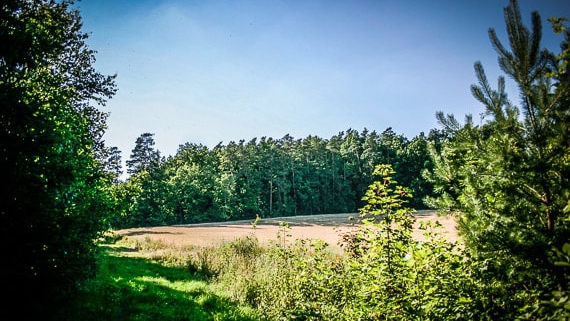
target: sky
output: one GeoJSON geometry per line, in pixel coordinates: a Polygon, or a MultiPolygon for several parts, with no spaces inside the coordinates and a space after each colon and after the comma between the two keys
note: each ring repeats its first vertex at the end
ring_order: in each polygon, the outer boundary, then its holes
{"type": "MultiPolygon", "coordinates": [[[[209,147],[262,137],[278,139],[288,134],[295,139],[317,136],[326,139],[348,129],[376,131],[380,133],[389,127],[410,139],[438,127],[435,115],[438,110],[462,120],[469,113],[478,121],[484,107],[470,94],[470,86],[477,82],[473,67],[476,60],[481,62],[493,87],[502,73],[498,67],[497,56],[489,40],[488,29],[494,28],[503,43],[507,44],[503,11],[509,0],[378,0],[374,1],[296,0],[223,1],[143,0],[83,0],[75,5],[82,16],[83,31],[90,34],[87,43],[96,53],[95,68],[104,75],[116,75],[117,93],[101,110],[110,113],[104,138],[107,146],[116,146],[122,153],[123,163],[129,158],[137,138],[143,133],[153,133],[157,149],[166,157],[174,155],[181,144],[192,143],[209,147]]],[[[554,15],[570,17],[570,0],[519,0],[522,17],[529,27],[531,11],[539,11],[543,22],[543,46],[558,53],[562,35],[554,35],[546,19],[554,15]]],[[[507,79],[507,89],[513,102],[517,102],[516,86],[507,79]]]]}

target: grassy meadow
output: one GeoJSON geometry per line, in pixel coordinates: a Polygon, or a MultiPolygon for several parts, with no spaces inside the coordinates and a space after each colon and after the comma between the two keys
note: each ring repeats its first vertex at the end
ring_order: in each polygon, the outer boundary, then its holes
{"type": "Polygon", "coordinates": [[[103,250],[100,256],[100,269],[96,278],[88,284],[73,310],[78,320],[255,320],[259,320],[255,310],[232,299],[228,292],[217,286],[212,277],[212,268],[206,264],[214,264],[205,261],[199,262],[214,249],[186,247],[181,248],[149,240],[141,242],[125,238],[115,239],[111,237],[101,244],[103,250]]]}
{"type": "MultiPolygon", "coordinates": [[[[242,237],[215,247],[181,246],[150,239],[137,239],[110,234],[101,242],[100,269],[96,278],[88,284],[72,310],[77,320],[355,320],[359,318],[372,320],[397,314],[406,319],[413,315],[431,319],[448,313],[448,297],[436,297],[435,302],[421,293],[433,286],[432,281],[447,274],[457,277],[454,273],[461,271],[459,256],[455,256],[455,245],[438,236],[434,227],[424,226],[425,234],[431,238],[431,242],[415,241],[397,228],[390,234],[406,241],[391,245],[410,248],[419,255],[414,262],[399,255],[381,250],[387,246],[376,243],[385,237],[366,229],[344,235],[344,253],[332,252],[324,241],[304,239],[294,240],[288,239],[291,226],[284,223],[274,241],[263,246],[254,235],[242,237]],[[421,272],[423,267],[434,264],[434,260],[441,262],[439,268],[421,272]],[[385,299],[393,291],[399,302],[385,299]],[[400,274],[404,279],[396,282],[391,278],[400,274]],[[392,263],[387,263],[387,256],[392,256],[392,263]],[[386,302],[389,306],[382,307],[380,302],[386,302]],[[447,264],[455,262],[455,267],[447,264]]],[[[440,284],[434,293],[447,291],[446,286],[440,284]]],[[[452,282],[460,282],[456,277],[452,282]]]]}

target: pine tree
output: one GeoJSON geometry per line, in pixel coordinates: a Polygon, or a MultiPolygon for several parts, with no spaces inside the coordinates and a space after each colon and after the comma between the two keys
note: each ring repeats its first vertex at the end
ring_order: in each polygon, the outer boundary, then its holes
{"type": "MultiPolygon", "coordinates": [[[[510,101],[506,93],[504,77],[499,77],[497,89],[493,89],[487,79],[481,62],[475,62],[475,73],[479,83],[471,87],[472,94],[485,108],[482,125],[475,125],[472,117],[467,115],[465,124],[461,125],[452,115],[437,114],[438,121],[450,135],[439,149],[432,148],[436,168],[430,176],[441,196],[432,203],[442,209],[457,211],[460,221],[460,230],[467,246],[481,258],[489,260],[489,268],[495,278],[516,292],[522,290],[522,284],[528,289],[545,289],[554,284],[562,285],[566,283],[557,269],[551,263],[551,248],[561,246],[569,239],[569,230],[564,221],[563,209],[570,193],[569,130],[568,118],[570,106],[564,96],[568,84],[548,76],[556,65],[553,53],[539,47],[542,31],[540,15],[536,11],[531,14],[531,30],[524,25],[517,2],[512,0],[504,10],[507,33],[510,47],[505,47],[493,29],[489,30],[490,41],[498,54],[498,63],[503,72],[517,84],[520,100],[518,105],[510,101]]],[[[529,290],[523,295],[512,296],[521,299],[533,292],[529,290]]]]}
{"type": "Polygon", "coordinates": [[[117,183],[123,173],[122,168],[122,162],[121,151],[116,147],[110,147],[107,151],[108,155],[105,162],[105,171],[112,174],[114,182],[117,183]]]}
{"type": "Polygon", "coordinates": [[[155,143],[153,133],[143,133],[136,139],[135,146],[130,156],[130,159],[126,161],[127,169],[127,174],[136,174],[140,172],[149,168],[150,166],[158,164],[160,161],[160,152],[154,148],[155,143]]]}

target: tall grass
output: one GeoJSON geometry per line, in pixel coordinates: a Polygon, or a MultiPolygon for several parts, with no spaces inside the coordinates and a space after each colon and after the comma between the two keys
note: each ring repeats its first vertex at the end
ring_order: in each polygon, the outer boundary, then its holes
{"type": "Polygon", "coordinates": [[[402,207],[401,197],[409,195],[388,176],[393,172],[389,166],[378,166],[385,178],[372,184],[363,199],[369,201],[362,211],[364,225],[357,230],[341,236],[344,253],[339,255],[331,252],[323,241],[306,239],[290,240],[289,226],[283,222],[274,241],[262,246],[254,234],[214,247],[183,247],[150,240],[136,241],[125,239],[108,240],[102,246],[107,250],[101,257],[101,270],[96,280],[88,286],[72,311],[71,320],[323,320],[329,321],[376,320],[479,320],[518,319],[512,315],[507,318],[496,312],[505,310],[504,302],[517,304],[518,313],[526,319],[534,320],[531,309],[539,306],[540,294],[524,289],[515,294],[502,291],[508,281],[497,279],[486,262],[471,256],[459,242],[449,242],[444,238],[440,224],[429,222],[419,226],[425,231],[422,241],[412,237],[412,211],[402,207]]]}
{"type": "Polygon", "coordinates": [[[238,304],[224,293],[215,289],[204,275],[191,273],[188,268],[199,250],[193,247],[182,247],[150,240],[136,241],[126,238],[122,238],[100,244],[104,250],[100,256],[99,272],[96,278],[86,286],[82,294],[71,306],[68,320],[80,320],[84,321],[97,320],[173,320],[259,320],[255,311],[250,307],[238,304]]]}
{"type": "Polygon", "coordinates": [[[476,285],[469,275],[480,268],[463,256],[460,246],[443,240],[431,227],[426,227],[427,241],[417,241],[407,238],[401,243],[386,244],[384,235],[373,229],[367,229],[345,236],[344,254],[333,253],[322,240],[289,240],[288,226],[284,225],[274,241],[262,245],[253,234],[221,245],[208,247],[178,246],[148,239],[140,241],[125,238],[102,244],[107,253],[101,257],[101,270],[96,280],[90,284],[74,309],[73,319],[78,320],[335,320],[428,320],[468,320],[481,316],[485,285],[476,285]]]}
{"type": "Polygon", "coordinates": [[[253,308],[261,320],[375,320],[379,319],[402,320],[467,320],[476,316],[478,303],[470,298],[470,292],[475,288],[468,276],[472,269],[469,261],[464,259],[459,244],[445,241],[435,226],[424,226],[429,241],[417,241],[409,239],[389,251],[384,240],[385,236],[376,229],[364,229],[355,234],[345,235],[344,248],[348,250],[341,255],[331,252],[323,241],[304,239],[293,241],[286,241],[287,234],[284,230],[275,241],[262,248],[254,237],[246,237],[216,248],[203,248],[196,253],[191,265],[193,271],[202,270],[213,288],[227,295],[232,301],[253,308]]]}

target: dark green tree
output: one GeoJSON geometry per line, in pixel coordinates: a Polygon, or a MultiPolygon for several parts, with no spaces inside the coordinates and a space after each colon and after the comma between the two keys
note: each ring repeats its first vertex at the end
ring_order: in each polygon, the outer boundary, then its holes
{"type": "Polygon", "coordinates": [[[421,136],[410,142],[389,128],[380,136],[374,131],[350,129],[328,139],[310,135],[303,139],[294,139],[288,135],[278,139],[263,137],[237,143],[232,141],[225,146],[220,143],[211,150],[204,146],[191,143],[182,144],[175,156],[159,161],[153,150],[154,141],[144,143],[152,134],[140,136],[137,146],[138,161],[131,160],[130,165],[141,165],[141,159],[154,158],[137,173],[131,176],[123,188],[114,189],[116,195],[122,195],[132,199],[118,201],[122,208],[117,211],[125,219],[112,221],[119,226],[138,224],[161,224],[197,222],[207,220],[250,219],[261,217],[354,212],[362,201],[357,195],[362,195],[372,180],[372,175],[375,165],[389,158],[404,171],[397,177],[414,185],[414,195],[423,196],[430,187],[422,184],[420,173],[424,166],[428,166],[426,140],[421,136]]]}
{"type": "Polygon", "coordinates": [[[241,218],[241,202],[236,196],[238,193],[238,174],[239,170],[238,163],[238,149],[240,148],[233,140],[226,146],[219,144],[211,151],[216,155],[218,167],[215,171],[220,174],[217,177],[217,184],[218,188],[215,192],[215,197],[220,212],[219,216],[229,219],[234,219],[241,218]]]}
{"type": "Polygon", "coordinates": [[[560,247],[568,241],[569,231],[562,212],[570,193],[569,126],[568,118],[570,106],[564,96],[568,84],[547,75],[557,66],[553,54],[539,46],[542,33],[539,12],[531,12],[531,30],[524,25],[517,2],[512,0],[504,10],[507,32],[510,48],[505,47],[498,38],[494,29],[488,30],[491,42],[499,56],[498,61],[502,71],[517,84],[520,100],[518,106],[507,98],[504,78],[499,76],[497,89],[493,89],[487,79],[481,62],[475,63],[475,73],[479,83],[471,87],[472,95],[484,105],[485,111],[482,125],[476,125],[471,116],[463,126],[451,115],[437,114],[438,120],[450,136],[434,155],[436,187],[441,194],[436,201],[441,209],[450,209],[458,212],[461,233],[467,245],[481,260],[488,260],[487,283],[497,282],[504,286],[495,289],[493,305],[497,315],[516,315],[518,308],[535,300],[537,293],[541,293],[553,285],[565,286],[564,276],[550,261],[552,247],[560,247]]]}
{"type": "Polygon", "coordinates": [[[0,5],[0,162],[1,179],[4,192],[0,194],[0,233],[5,248],[2,269],[6,280],[4,288],[6,295],[3,300],[4,312],[24,319],[65,320],[64,313],[84,281],[93,276],[96,270],[96,239],[105,228],[104,223],[106,204],[105,188],[109,182],[97,157],[103,147],[101,138],[107,116],[88,104],[95,103],[102,104],[115,93],[114,76],[103,76],[94,69],[95,53],[87,47],[79,13],[71,9],[72,1],[45,1],[41,0],[13,1],[7,0],[0,5]]]}
{"type": "Polygon", "coordinates": [[[297,213],[301,215],[310,215],[323,213],[322,209],[323,201],[320,197],[320,193],[327,184],[325,182],[327,179],[324,169],[327,156],[326,143],[321,137],[310,135],[297,144],[296,160],[299,164],[297,173],[294,184],[296,193],[295,197],[297,201],[297,213]]]}
{"type": "Polygon", "coordinates": [[[161,212],[170,216],[168,224],[210,221],[222,221],[226,219],[224,210],[219,202],[217,203],[216,195],[219,190],[216,169],[218,168],[216,155],[203,145],[187,143],[180,145],[176,155],[165,162],[162,166],[165,170],[164,184],[167,190],[156,197],[164,199],[164,206],[161,212]]]}
{"type": "Polygon", "coordinates": [[[127,174],[136,174],[144,170],[148,170],[150,166],[156,166],[160,161],[160,152],[154,148],[155,142],[153,133],[143,133],[137,138],[135,142],[135,146],[131,152],[130,159],[126,161],[127,169],[127,174]]]}
{"type": "Polygon", "coordinates": [[[122,167],[122,162],[121,151],[116,147],[111,147],[107,149],[107,153],[106,158],[104,163],[105,167],[105,171],[109,173],[113,176],[113,182],[118,183],[122,174],[123,174],[122,167]]]}
{"type": "Polygon", "coordinates": [[[399,153],[399,162],[396,164],[399,170],[395,175],[397,179],[412,190],[413,197],[410,201],[410,206],[416,209],[425,208],[423,201],[424,197],[431,195],[433,187],[429,182],[422,177],[422,171],[429,170],[433,167],[429,151],[428,144],[428,140],[423,132],[404,145],[399,153]]]}
{"type": "Polygon", "coordinates": [[[345,163],[341,154],[341,147],[343,140],[344,132],[342,132],[337,135],[332,136],[327,142],[326,149],[328,150],[330,159],[329,163],[330,169],[330,190],[331,198],[330,202],[334,212],[349,212],[355,210],[356,198],[354,190],[350,188],[349,184],[344,174],[345,163]]]}

